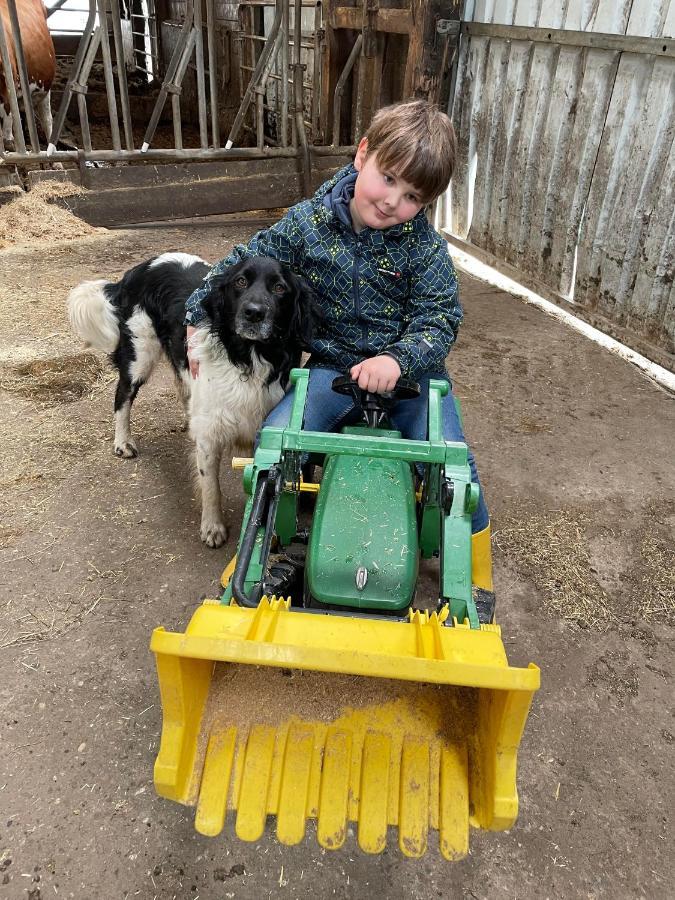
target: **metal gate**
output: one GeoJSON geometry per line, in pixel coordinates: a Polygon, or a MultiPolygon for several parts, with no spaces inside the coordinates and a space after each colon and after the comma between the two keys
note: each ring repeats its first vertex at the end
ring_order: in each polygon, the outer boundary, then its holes
{"type": "MultiPolygon", "coordinates": [[[[48,0],[61,16],[70,15],[57,56],[67,62],[53,88],[54,123],[48,135],[38,135],[32,103],[24,104],[11,80],[8,85],[15,114],[15,144],[0,147],[0,187],[17,165],[28,185],[47,178],[65,178],[91,189],[87,194],[63,201],[91,223],[105,225],[292,205],[351,157],[357,140],[379,106],[413,94],[441,100],[449,85],[447,60],[454,56],[459,32],[459,0],[111,0],[48,0]],[[29,141],[20,126],[19,103],[23,105],[29,141]],[[46,170],[56,163],[65,167],[62,173],[46,170]]],[[[12,26],[10,36],[20,60],[24,59],[20,36],[12,26]]],[[[15,10],[24,0],[0,0],[15,10]]]]}
{"type": "Polygon", "coordinates": [[[440,215],[450,240],[462,242],[510,274],[671,370],[675,370],[675,293],[673,283],[675,248],[675,40],[675,0],[566,0],[557,4],[536,0],[468,0],[465,9],[452,113],[460,141],[460,165],[440,215]]]}

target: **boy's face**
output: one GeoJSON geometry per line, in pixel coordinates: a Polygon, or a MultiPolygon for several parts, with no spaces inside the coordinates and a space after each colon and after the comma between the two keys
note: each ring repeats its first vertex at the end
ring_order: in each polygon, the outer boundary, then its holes
{"type": "Polygon", "coordinates": [[[365,138],[360,142],[354,162],[358,175],[355,186],[354,197],[350,204],[350,210],[353,222],[357,230],[366,227],[377,229],[384,229],[410,220],[421,210],[424,204],[418,190],[412,185],[402,179],[395,172],[379,169],[377,162],[377,154],[368,155],[368,144],[365,138]]]}

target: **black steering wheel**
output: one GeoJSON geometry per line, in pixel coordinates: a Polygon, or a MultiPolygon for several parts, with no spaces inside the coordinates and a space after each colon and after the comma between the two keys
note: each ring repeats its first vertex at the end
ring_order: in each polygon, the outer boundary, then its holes
{"type": "Polygon", "coordinates": [[[360,408],[369,427],[380,427],[387,418],[387,413],[397,402],[414,398],[420,396],[420,384],[408,379],[400,377],[392,391],[377,393],[366,391],[360,388],[357,381],[353,380],[350,375],[337,376],[332,383],[332,390],[337,393],[353,397],[356,408],[360,408]]]}
{"type": "Polygon", "coordinates": [[[420,385],[414,381],[404,378],[399,378],[393,390],[391,391],[378,394],[365,391],[359,387],[358,382],[352,379],[350,375],[337,376],[332,383],[332,390],[340,394],[356,396],[357,392],[361,395],[370,396],[383,399],[385,403],[393,401],[412,399],[420,395],[420,385]]]}

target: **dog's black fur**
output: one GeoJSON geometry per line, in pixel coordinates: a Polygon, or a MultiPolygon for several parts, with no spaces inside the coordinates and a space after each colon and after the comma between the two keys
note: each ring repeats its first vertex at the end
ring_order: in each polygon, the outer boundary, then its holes
{"type": "Polygon", "coordinates": [[[139,389],[148,378],[133,379],[132,366],[140,351],[127,322],[140,309],[148,314],[157,337],[176,375],[180,378],[189,369],[186,349],[185,302],[192,292],[200,287],[210,268],[204,261],[196,261],[187,266],[174,261],[158,263],[153,258],[136,266],[127,272],[119,282],[107,284],[104,291],[113,307],[119,322],[119,342],[110,357],[119,374],[114,403],[115,413],[127,402],[133,403],[139,389]]]}
{"type": "MultiPolygon", "coordinates": [[[[119,374],[114,405],[116,416],[122,412],[130,436],[129,412],[138,391],[149,377],[159,355],[155,338],[176,374],[183,401],[187,404],[190,388],[186,342],[185,303],[192,292],[201,286],[211,267],[203,260],[183,254],[169,253],[142,263],[129,270],[119,282],[88,282],[72,290],[69,300],[71,323],[88,344],[108,352],[119,374]],[[142,325],[140,313],[147,314],[152,330],[142,325]]],[[[209,291],[201,303],[208,319],[202,324],[211,335],[217,336],[231,363],[241,370],[243,378],[251,374],[254,349],[258,359],[271,364],[268,384],[278,381],[283,390],[287,388],[291,368],[300,364],[302,351],[308,349],[321,315],[308,285],[286,267],[270,257],[251,257],[229,268],[207,282],[209,291]]],[[[115,452],[117,456],[137,456],[137,448],[129,436],[119,440],[116,433],[115,452]]]]}
{"type": "Polygon", "coordinates": [[[254,257],[241,262],[209,280],[210,292],[202,301],[202,306],[231,361],[245,372],[250,372],[252,351],[272,365],[269,382],[279,379],[282,388],[286,389],[291,368],[299,365],[302,351],[308,350],[321,316],[310,289],[306,282],[271,257],[254,257]]]}

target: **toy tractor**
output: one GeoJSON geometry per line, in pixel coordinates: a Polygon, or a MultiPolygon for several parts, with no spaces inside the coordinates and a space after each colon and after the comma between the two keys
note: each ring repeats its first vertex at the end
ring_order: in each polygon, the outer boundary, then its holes
{"type": "Polygon", "coordinates": [[[397,401],[417,395],[419,386],[401,380],[390,396],[364,393],[347,377],[336,379],[333,390],[352,394],[364,422],[331,435],[302,429],[309,371],[292,370],[295,397],[288,427],[263,429],[254,458],[244,468],[244,486],[248,497],[236,556],[222,575],[223,596],[202,603],[183,634],[156,629],[150,645],[156,656],[164,718],[161,744],[155,767],[155,786],[161,795],[197,807],[195,826],[203,834],[220,834],[229,808],[236,811],[235,834],[242,840],[259,841],[268,815],[276,816],[278,840],[291,845],[304,839],[307,818],[316,819],[319,844],[333,850],[343,845],[354,822],[359,846],[368,853],[385,848],[388,826],[397,826],[400,851],[415,858],[425,853],[430,829],[438,831],[441,854],[454,860],[468,853],[469,825],[496,830],[511,827],[517,815],[516,764],[518,747],[539,677],[538,667],[515,668],[508,665],[490,591],[472,588],[471,515],[478,501],[478,487],[471,483],[466,444],[442,438],[440,404],[448,384],[430,381],[427,441],[408,441],[389,426],[387,411],[397,401]],[[438,557],[438,588],[429,605],[418,591],[420,560],[438,557]],[[303,481],[303,466],[319,457],[324,472],[320,484],[303,481]],[[304,497],[315,495],[313,514],[307,513],[304,497]]]}

